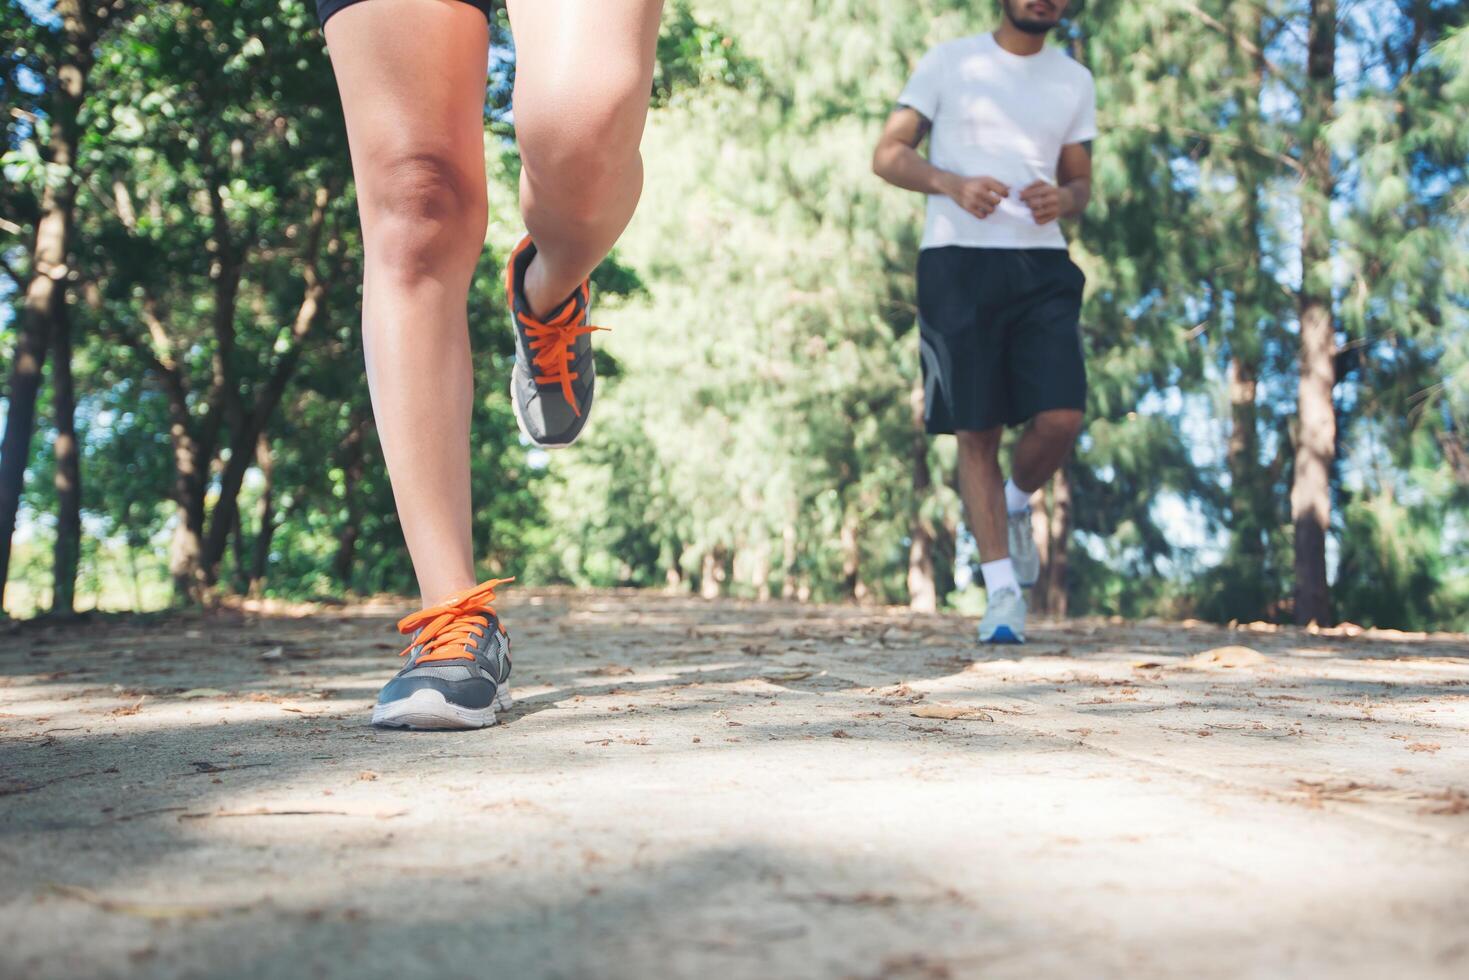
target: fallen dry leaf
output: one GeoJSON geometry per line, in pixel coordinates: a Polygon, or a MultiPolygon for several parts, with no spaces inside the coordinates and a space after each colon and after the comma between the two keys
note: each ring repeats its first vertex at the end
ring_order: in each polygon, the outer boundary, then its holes
{"type": "Polygon", "coordinates": [[[917,706],[911,710],[910,714],[916,717],[950,720],[976,720],[994,722],[993,716],[986,712],[977,708],[967,708],[949,705],[937,704],[930,704],[917,706]]]}
{"type": "Polygon", "coordinates": [[[179,821],[215,818],[294,816],[345,816],[354,817],[371,816],[381,820],[406,815],[408,810],[373,812],[353,812],[342,810],[308,809],[285,809],[275,810],[263,808],[245,810],[184,813],[178,817],[179,821]]]}
{"type": "Polygon", "coordinates": [[[1440,750],[1441,746],[1439,743],[1415,742],[1405,746],[1408,751],[1418,753],[1435,753],[1440,750]]]}
{"type": "Polygon", "coordinates": [[[110,716],[117,717],[136,715],[140,712],[143,701],[141,697],[136,703],[130,705],[117,708],[108,713],[110,716]]]}
{"type": "Polygon", "coordinates": [[[158,921],[205,918],[226,913],[248,910],[249,906],[212,907],[175,904],[157,904],[136,902],[129,900],[107,898],[80,886],[53,883],[47,886],[48,890],[56,894],[87,903],[103,910],[158,921]]]}
{"type": "Polygon", "coordinates": [[[1252,648],[1236,645],[1230,645],[1201,652],[1185,661],[1187,665],[1197,667],[1238,668],[1259,666],[1269,662],[1269,658],[1252,648]]]}
{"type": "Polygon", "coordinates": [[[863,891],[858,893],[846,895],[827,892],[818,892],[808,896],[792,896],[797,901],[812,901],[824,904],[844,906],[883,907],[896,905],[899,900],[896,895],[869,891],[863,891]]]}
{"type": "Polygon", "coordinates": [[[1420,812],[1425,814],[1440,815],[1454,815],[1469,813],[1469,794],[1462,790],[1451,788],[1438,793],[1425,795],[1424,799],[1435,801],[1437,805],[1429,805],[1421,808],[1420,812]]]}
{"type": "Polygon", "coordinates": [[[1386,791],[1388,787],[1361,783],[1354,780],[1316,781],[1297,779],[1295,782],[1297,790],[1305,796],[1304,803],[1313,809],[1321,807],[1323,801],[1329,800],[1359,802],[1365,793],[1386,791]]]}

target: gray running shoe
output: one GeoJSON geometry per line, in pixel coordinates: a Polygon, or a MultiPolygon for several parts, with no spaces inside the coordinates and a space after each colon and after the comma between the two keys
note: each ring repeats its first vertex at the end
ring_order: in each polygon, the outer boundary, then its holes
{"type": "Polygon", "coordinates": [[[1020,512],[1009,512],[1007,516],[1008,541],[1009,553],[1013,563],[1017,579],[1022,587],[1031,587],[1037,582],[1040,572],[1040,559],[1033,533],[1033,526],[1031,521],[1032,511],[1028,508],[1020,512]]]}
{"type": "Polygon", "coordinates": [[[509,639],[492,606],[495,587],[512,580],[494,580],[452,596],[443,603],[422,610],[399,621],[398,629],[413,638],[403,654],[409,661],[381,691],[371,719],[375,726],[421,729],[474,729],[496,724],[496,711],[508,709],[511,703],[508,681],[511,667],[509,639]]]}
{"type": "Polygon", "coordinates": [[[987,594],[988,608],[979,625],[978,636],[980,642],[986,644],[1023,644],[1025,640],[1025,631],[1027,608],[1024,598],[1019,589],[1008,586],[987,594]]]}
{"type": "Polygon", "coordinates": [[[506,270],[506,292],[516,333],[516,352],[511,384],[511,401],[520,430],[537,446],[549,449],[566,447],[576,441],[586,423],[594,400],[595,370],[590,334],[603,328],[588,325],[590,281],[584,281],[571,297],[542,321],[532,314],[523,296],[524,274],[537,250],[527,235],[511,254],[506,270]]]}

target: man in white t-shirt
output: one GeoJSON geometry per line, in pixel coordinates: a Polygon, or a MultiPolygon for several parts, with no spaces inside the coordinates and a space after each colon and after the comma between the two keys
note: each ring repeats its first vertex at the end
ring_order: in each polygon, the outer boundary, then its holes
{"type": "Polygon", "coordinates": [[[918,267],[919,321],[927,432],[957,435],[960,487],[970,525],[978,544],[989,603],[978,632],[981,642],[1024,642],[1026,604],[1020,589],[1038,578],[1039,560],[1030,525],[1029,500],[1064,461],[1082,427],[1087,386],[1079,326],[1084,276],[1070,260],[1058,219],[1080,215],[1090,197],[1090,141],[1096,136],[1094,85],[1088,70],[1044,41],[1067,7],[1068,0],[1000,0],[1004,17],[996,31],[941,44],[922,57],[885,126],[874,157],[873,171],[892,185],[927,194],[927,218],[918,267]],[[1003,429],[1024,424],[1026,428],[1015,448],[1008,482],[998,460],[1003,429]],[[926,135],[931,140],[927,160],[916,149],[926,135]]]}

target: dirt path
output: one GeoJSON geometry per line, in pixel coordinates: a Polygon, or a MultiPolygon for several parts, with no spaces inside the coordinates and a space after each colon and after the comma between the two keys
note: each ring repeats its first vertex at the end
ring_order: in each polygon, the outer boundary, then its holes
{"type": "Polygon", "coordinates": [[[883,610],[705,602],[646,595],[510,591],[502,608],[516,643],[515,708],[496,730],[456,734],[380,732],[365,725],[376,690],[396,667],[395,606],[16,627],[0,634],[0,976],[644,977],[1469,976],[1469,641],[1465,637],[1329,636],[1157,624],[1043,623],[1027,648],[976,651],[967,620],[883,610]]]}

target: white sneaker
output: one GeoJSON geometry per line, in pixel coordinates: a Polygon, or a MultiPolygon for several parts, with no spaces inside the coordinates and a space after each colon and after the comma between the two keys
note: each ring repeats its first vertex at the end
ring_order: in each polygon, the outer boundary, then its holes
{"type": "Polygon", "coordinates": [[[1026,603],[1019,588],[1007,587],[988,594],[988,608],[978,627],[978,638],[981,643],[1006,644],[1020,644],[1025,642],[1026,603]]]}
{"type": "Polygon", "coordinates": [[[1009,554],[1012,560],[1017,578],[1022,588],[1032,587],[1037,582],[1040,572],[1040,559],[1033,533],[1033,526],[1031,522],[1031,511],[1028,507],[1024,511],[1008,513],[1007,520],[1009,554]]]}

